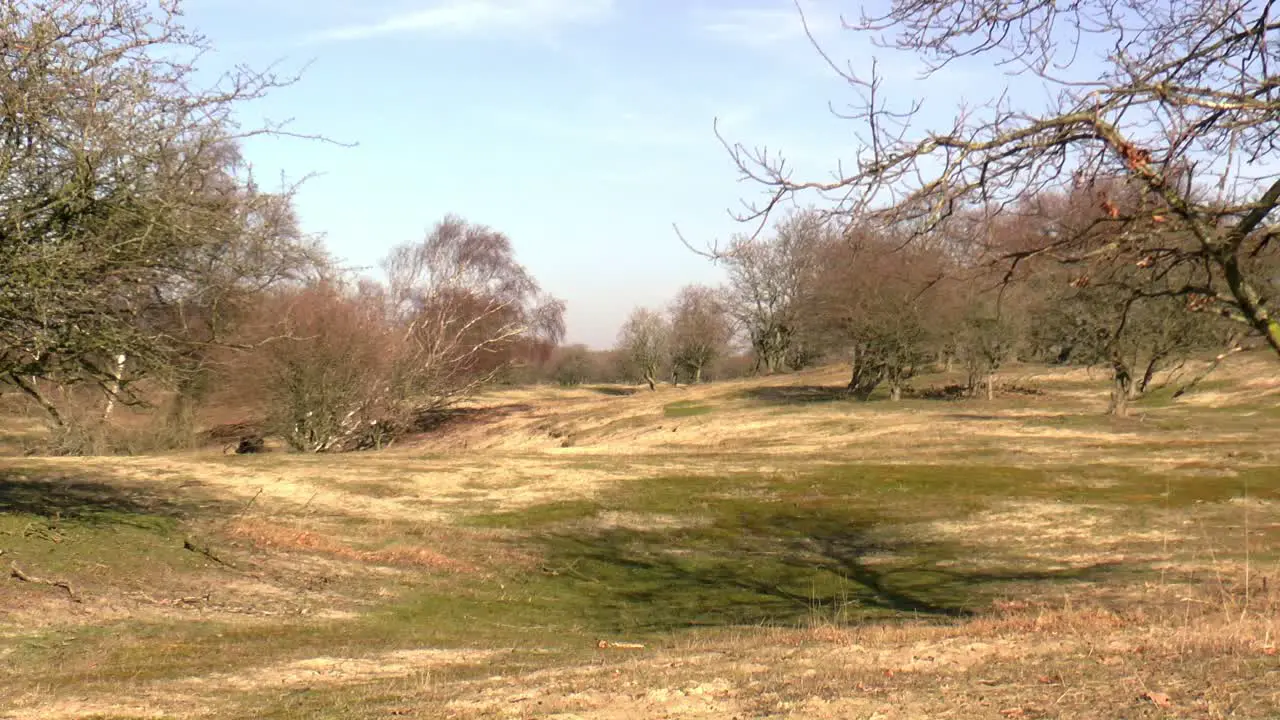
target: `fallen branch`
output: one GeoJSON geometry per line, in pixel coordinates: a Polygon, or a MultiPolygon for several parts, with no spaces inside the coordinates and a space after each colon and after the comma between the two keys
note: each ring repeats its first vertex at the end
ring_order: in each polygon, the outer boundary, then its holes
{"type": "Polygon", "coordinates": [[[1233,354],[1243,350],[1243,346],[1239,344],[1235,344],[1224,352],[1217,355],[1207,368],[1187,384],[1178,389],[1173,393],[1172,398],[1176,399],[1193,390],[1215,370],[1216,370],[1223,361],[1233,354]]]}
{"type": "Polygon", "coordinates": [[[60,580],[49,580],[28,575],[24,572],[14,562],[10,569],[10,576],[15,579],[28,583],[45,585],[60,588],[66,591],[70,599],[78,603],[82,601],[68,581],[60,580]]]}
{"type": "Polygon", "coordinates": [[[210,547],[199,545],[189,539],[185,539],[183,547],[188,550],[204,556],[215,562],[230,568],[236,568],[233,564],[217,556],[210,547]]]}
{"type": "Polygon", "coordinates": [[[52,525],[46,525],[42,527],[33,521],[27,524],[24,528],[22,532],[23,537],[35,537],[41,539],[47,540],[56,544],[61,542],[63,538],[52,525]]]}
{"type": "Polygon", "coordinates": [[[624,642],[613,642],[602,639],[597,641],[597,647],[601,649],[644,649],[646,646],[640,643],[624,642]]]}

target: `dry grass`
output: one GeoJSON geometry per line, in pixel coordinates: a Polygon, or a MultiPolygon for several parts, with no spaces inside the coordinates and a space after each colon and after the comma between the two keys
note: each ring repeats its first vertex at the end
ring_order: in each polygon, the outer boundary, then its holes
{"type": "MultiPolygon", "coordinates": [[[[839,398],[842,370],[622,395],[591,390],[504,390],[475,401],[485,411],[382,453],[319,458],[276,454],[239,458],[204,451],[129,458],[10,460],[0,465],[0,552],[34,575],[70,580],[81,598],[11,579],[0,584],[0,718],[354,718],[425,717],[669,718],[1278,717],[1280,701],[1280,375],[1267,358],[1236,357],[1200,391],[1174,401],[1157,393],[1125,421],[1104,418],[1106,384],[1096,374],[1013,367],[1003,379],[1043,395],[1006,394],[996,400],[853,403],[839,398]]],[[[10,438],[34,432],[22,419],[10,438]]]]}
{"type": "Polygon", "coordinates": [[[236,522],[226,534],[231,538],[247,541],[260,550],[315,553],[367,564],[401,566],[451,572],[474,572],[476,568],[468,563],[453,559],[431,548],[417,546],[399,545],[377,550],[356,549],[330,535],[307,529],[296,523],[288,524],[258,520],[236,522]]]}

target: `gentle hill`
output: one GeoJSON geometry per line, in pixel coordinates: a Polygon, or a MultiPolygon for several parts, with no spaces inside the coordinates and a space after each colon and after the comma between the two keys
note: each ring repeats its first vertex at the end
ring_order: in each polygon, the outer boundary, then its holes
{"type": "MultiPolygon", "coordinates": [[[[1280,375],[1270,357],[1235,356],[1193,392],[1173,400],[1174,381],[1136,404],[1129,418],[1108,418],[1102,374],[1031,366],[1010,368],[997,399],[935,399],[955,376],[917,378],[915,398],[861,403],[844,398],[842,369],[651,391],[619,386],[495,390],[435,421],[435,427],[379,453],[225,455],[219,447],[153,456],[0,459],[0,558],[14,570],[0,587],[0,716],[8,718],[284,718],[493,717],[614,719],[648,717],[926,718],[1275,717],[1280,707],[1273,678],[1280,669],[1280,375]]],[[[18,418],[14,432],[37,432],[18,418]]]]}

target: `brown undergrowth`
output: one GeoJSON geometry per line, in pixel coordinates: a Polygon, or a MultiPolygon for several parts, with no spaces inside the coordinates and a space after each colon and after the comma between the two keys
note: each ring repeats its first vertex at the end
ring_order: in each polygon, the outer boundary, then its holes
{"type": "Polygon", "coordinates": [[[453,572],[477,572],[478,568],[470,563],[452,558],[434,549],[400,544],[377,550],[357,549],[335,538],[304,527],[260,520],[239,520],[225,532],[228,537],[248,542],[258,549],[291,552],[312,552],[357,562],[453,572]]]}

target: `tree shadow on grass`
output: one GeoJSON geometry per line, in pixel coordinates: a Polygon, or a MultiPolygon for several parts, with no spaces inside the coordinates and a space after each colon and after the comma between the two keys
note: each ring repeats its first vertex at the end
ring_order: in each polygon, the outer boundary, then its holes
{"type": "Polygon", "coordinates": [[[738,393],[741,399],[754,400],[770,404],[786,405],[822,403],[854,400],[853,395],[843,386],[790,385],[792,386],[768,386],[747,388],[738,393]]]}
{"type": "Polygon", "coordinates": [[[0,471],[0,514],[28,515],[94,524],[127,524],[130,518],[161,517],[180,519],[200,514],[230,511],[231,507],[227,504],[187,490],[178,492],[176,480],[172,491],[134,485],[86,478],[78,475],[56,474],[35,470],[6,468],[0,471]]]}
{"type": "Polygon", "coordinates": [[[636,388],[610,386],[593,386],[586,388],[594,392],[608,396],[621,397],[634,395],[638,392],[636,388]]]}
{"type": "Polygon", "coordinates": [[[553,533],[542,537],[549,562],[545,570],[590,600],[583,604],[596,626],[622,632],[662,632],[697,626],[792,625],[815,619],[839,623],[909,616],[955,617],[969,614],[986,605],[995,595],[1024,585],[1091,580],[1115,568],[1104,564],[1066,571],[1037,570],[1030,560],[1008,557],[976,564],[961,548],[930,541],[886,541],[883,529],[871,518],[856,519],[831,510],[764,506],[750,511],[721,516],[707,526],[647,530],[614,528],[593,531],[553,533]]]}
{"type": "Polygon", "coordinates": [[[458,427],[493,422],[518,413],[525,413],[535,410],[534,406],[524,403],[509,403],[509,404],[481,407],[454,407],[422,411],[415,415],[409,429],[411,433],[425,434],[458,427]]]}
{"type": "MultiPolygon", "coordinates": [[[[799,405],[848,401],[858,401],[857,397],[844,386],[790,385],[792,386],[771,386],[747,388],[739,392],[740,399],[752,400],[775,405],[799,405]]],[[[944,387],[904,388],[903,397],[908,399],[944,402],[957,402],[971,399],[963,387],[958,385],[949,385],[944,387]]],[[[881,399],[886,391],[882,385],[872,396],[872,401],[881,399]]]]}

